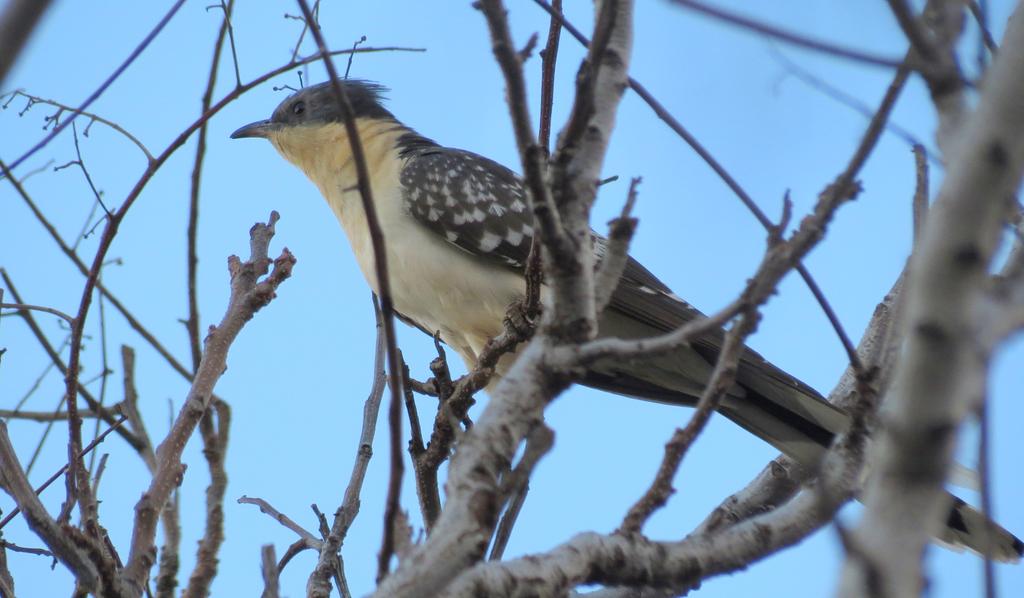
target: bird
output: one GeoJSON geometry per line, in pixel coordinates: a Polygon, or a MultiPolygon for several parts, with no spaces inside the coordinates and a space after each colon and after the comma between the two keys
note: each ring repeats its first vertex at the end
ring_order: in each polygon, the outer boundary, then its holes
{"type": "MultiPolygon", "coordinates": [[[[506,310],[525,295],[524,274],[535,230],[526,190],[520,177],[505,166],[472,152],[440,145],[398,120],[384,105],[385,88],[374,82],[357,79],[337,79],[302,88],[281,102],[269,118],[237,128],[231,138],[266,138],[283,158],[300,169],[321,192],[344,230],[361,271],[374,292],[379,291],[370,236],[344,117],[332,86],[338,84],[347,99],[366,161],[376,214],[384,238],[393,306],[399,319],[447,343],[472,368],[486,343],[502,331],[506,310]]],[[[745,348],[732,385],[717,411],[814,472],[834,438],[848,429],[850,416],[823,398],[816,390],[772,364],[750,348],[745,348]]],[[[710,376],[725,337],[718,329],[668,353],[631,360],[609,359],[591,364],[579,383],[621,395],[676,405],[695,406],[710,376]]],[[[642,338],[666,333],[704,316],[631,256],[608,303],[598,318],[599,337],[642,338]]],[[[1024,552],[1024,543],[951,494],[951,510],[939,540],[1005,561],[1017,561],[1024,552]]],[[[598,259],[606,246],[603,237],[592,233],[598,259]]]]}

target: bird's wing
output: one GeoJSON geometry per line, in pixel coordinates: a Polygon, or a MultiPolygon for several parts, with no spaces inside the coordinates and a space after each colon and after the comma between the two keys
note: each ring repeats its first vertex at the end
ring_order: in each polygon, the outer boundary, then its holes
{"type": "MultiPolygon", "coordinates": [[[[533,235],[532,218],[521,180],[510,169],[474,153],[428,144],[409,152],[400,176],[405,204],[410,214],[429,229],[465,251],[515,269],[524,269],[533,235]]],[[[704,386],[721,349],[723,333],[715,330],[664,358],[611,369],[596,368],[582,383],[625,394],[675,403],[693,404],[704,386]]],[[[669,332],[703,314],[671,292],[669,288],[631,257],[601,323],[604,334],[637,338],[669,332]]],[[[814,439],[816,444],[828,446],[832,434],[845,428],[846,416],[822,399],[813,389],[773,366],[756,353],[747,349],[739,367],[738,384],[766,398],[764,409],[780,409],[799,415],[801,433],[814,439]]],[[[771,429],[754,431],[777,445],[771,429]]],[[[595,250],[602,255],[603,240],[595,233],[595,250]]],[[[740,424],[749,428],[752,424],[744,419],[740,424]]]]}
{"type": "Polygon", "coordinates": [[[410,154],[400,174],[404,203],[410,214],[428,228],[454,245],[472,254],[493,260],[516,269],[525,268],[533,236],[532,217],[521,181],[512,171],[491,160],[470,152],[434,146],[420,149],[410,154]]]}

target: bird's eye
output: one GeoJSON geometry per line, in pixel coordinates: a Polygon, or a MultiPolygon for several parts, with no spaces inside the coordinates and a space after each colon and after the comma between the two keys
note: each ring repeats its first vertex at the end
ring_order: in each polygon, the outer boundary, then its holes
{"type": "Polygon", "coordinates": [[[294,115],[300,115],[304,113],[306,108],[304,102],[300,101],[294,103],[292,107],[292,111],[294,115]]]}

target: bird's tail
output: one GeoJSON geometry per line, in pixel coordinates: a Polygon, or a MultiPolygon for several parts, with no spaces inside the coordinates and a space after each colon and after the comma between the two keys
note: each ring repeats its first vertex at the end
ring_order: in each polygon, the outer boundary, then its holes
{"type": "MultiPolygon", "coordinates": [[[[724,399],[719,408],[720,413],[743,428],[767,442],[811,471],[815,471],[836,436],[846,431],[849,424],[849,414],[830,403],[809,387],[770,364],[754,352],[748,350],[739,366],[736,387],[724,399]]],[[[693,386],[690,382],[675,379],[665,362],[679,355],[670,355],[645,361],[646,368],[638,368],[625,364],[598,364],[588,372],[583,384],[624,395],[666,403],[693,406],[698,401],[694,393],[680,390],[693,386]]],[[[950,507],[945,526],[936,539],[953,548],[967,548],[998,561],[1017,562],[1024,553],[1022,541],[956,496],[946,494],[950,507]]]]}

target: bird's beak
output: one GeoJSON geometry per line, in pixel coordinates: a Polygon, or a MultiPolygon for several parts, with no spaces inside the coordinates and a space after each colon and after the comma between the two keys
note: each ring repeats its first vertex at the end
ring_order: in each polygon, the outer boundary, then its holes
{"type": "Polygon", "coordinates": [[[275,123],[269,120],[264,120],[248,124],[238,129],[229,136],[233,139],[257,137],[262,138],[268,138],[274,132],[280,129],[280,123],[275,123]]]}

